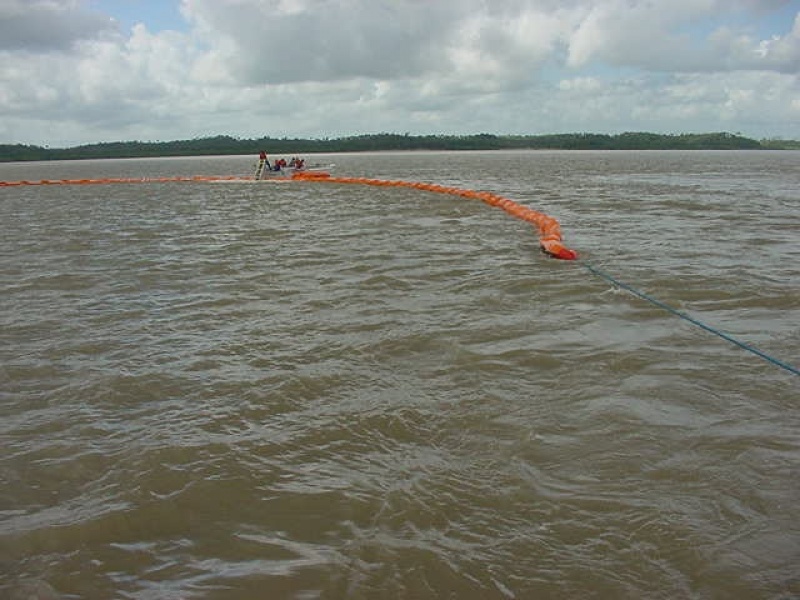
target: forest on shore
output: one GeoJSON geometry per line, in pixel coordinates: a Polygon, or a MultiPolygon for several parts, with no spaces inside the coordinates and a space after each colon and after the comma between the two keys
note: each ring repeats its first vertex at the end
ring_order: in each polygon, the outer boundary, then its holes
{"type": "Polygon", "coordinates": [[[496,150],[519,149],[608,150],[763,150],[800,149],[800,141],[782,140],[757,140],[726,132],[690,134],[661,134],[642,132],[628,132],[615,135],[586,133],[535,135],[496,135],[487,133],[461,136],[447,135],[417,135],[384,133],[335,138],[309,139],[264,137],[255,139],[243,139],[225,135],[187,140],[148,142],[135,141],[88,144],[67,148],[51,148],[34,145],[12,144],[0,144],[0,162],[116,158],[195,156],[256,154],[262,149],[271,154],[436,150],[496,150]]]}

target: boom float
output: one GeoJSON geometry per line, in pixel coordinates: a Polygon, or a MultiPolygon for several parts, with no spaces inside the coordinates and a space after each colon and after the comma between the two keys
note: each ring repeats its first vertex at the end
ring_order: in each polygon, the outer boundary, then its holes
{"type": "Polygon", "coordinates": [[[579,257],[576,252],[566,247],[563,243],[559,224],[557,220],[499,195],[488,192],[484,192],[429,183],[398,180],[389,180],[365,178],[333,177],[327,173],[317,172],[301,172],[293,173],[292,179],[296,180],[345,184],[357,184],[382,187],[403,187],[479,200],[491,206],[500,208],[511,215],[535,226],[539,233],[540,246],[545,253],[555,258],[563,260],[575,260],[579,257]]]}
{"type": "MultiPolygon", "coordinates": [[[[492,206],[500,208],[509,214],[535,226],[539,233],[539,241],[541,249],[550,256],[562,260],[575,260],[579,257],[576,252],[566,247],[563,243],[559,224],[557,220],[499,195],[492,193],[422,182],[346,177],[332,177],[328,172],[309,170],[292,173],[291,180],[345,184],[357,184],[382,187],[402,187],[478,200],[492,206]]],[[[262,183],[267,182],[233,176],[193,176],[189,177],[125,178],[73,179],[27,181],[0,181],[0,187],[43,185],[77,185],[138,183],[189,182],[214,182],[225,181],[249,183],[262,183]]]]}

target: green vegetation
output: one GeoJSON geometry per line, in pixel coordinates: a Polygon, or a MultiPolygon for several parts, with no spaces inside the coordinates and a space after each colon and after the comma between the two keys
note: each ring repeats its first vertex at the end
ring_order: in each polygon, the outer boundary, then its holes
{"type": "Polygon", "coordinates": [[[753,149],[800,149],[800,142],[779,140],[756,140],[725,132],[696,134],[660,134],[640,132],[628,132],[615,135],[583,133],[540,135],[500,136],[486,133],[462,136],[435,135],[417,136],[385,133],[328,139],[299,139],[262,137],[257,139],[242,139],[225,136],[166,142],[123,142],[101,143],[58,149],[29,145],[0,145],[0,162],[19,161],[112,158],[256,154],[261,148],[273,154],[415,150],[489,150],[512,149],[627,150],[692,150],[711,149],[730,150],[753,149]]]}
{"type": "Polygon", "coordinates": [[[773,150],[800,150],[800,140],[785,140],[772,138],[774,139],[769,139],[761,140],[760,144],[763,148],[773,150]]]}

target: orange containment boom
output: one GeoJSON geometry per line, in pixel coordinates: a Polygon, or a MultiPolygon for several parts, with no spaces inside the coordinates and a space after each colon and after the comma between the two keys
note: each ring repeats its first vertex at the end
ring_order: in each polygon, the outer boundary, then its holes
{"type": "Polygon", "coordinates": [[[55,185],[80,185],[113,184],[155,183],[176,182],[195,182],[218,181],[234,181],[242,178],[235,176],[199,176],[175,176],[148,178],[102,178],[80,179],[36,180],[0,181],[0,187],[36,186],[55,185]]]}
{"type": "Polygon", "coordinates": [[[543,251],[554,258],[565,260],[574,260],[578,258],[577,252],[566,247],[563,243],[559,224],[557,220],[542,213],[536,211],[496,194],[428,183],[397,180],[388,180],[364,178],[338,177],[333,177],[323,172],[300,172],[293,173],[294,180],[348,184],[358,184],[385,187],[404,187],[479,200],[491,206],[499,207],[511,215],[534,225],[538,229],[540,245],[543,251]]]}
{"type": "MultiPolygon", "coordinates": [[[[479,200],[491,206],[499,207],[511,215],[534,225],[538,229],[540,246],[545,253],[555,258],[565,260],[574,260],[579,257],[576,252],[563,245],[559,222],[555,219],[496,194],[421,182],[345,177],[332,177],[329,173],[322,171],[297,171],[291,176],[292,180],[346,184],[358,184],[385,187],[403,187],[479,200]]],[[[72,179],[27,181],[0,181],[0,187],[44,185],[78,185],[136,183],[190,182],[238,181],[257,181],[250,179],[244,180],[240,177],[232,176],[199,176],[179,177],[140,178],[128,178],[72,179]]]]}

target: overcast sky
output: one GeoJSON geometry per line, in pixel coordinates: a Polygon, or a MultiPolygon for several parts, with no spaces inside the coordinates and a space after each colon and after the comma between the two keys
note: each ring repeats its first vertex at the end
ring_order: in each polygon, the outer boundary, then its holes
{"type": "Polygon", "coordinates": [[[730,131],[753,137],[800,138],[800,0],[0,0],[0,143],[24,143],[62,147],[92,142],[128,140],[161,141],[218,135],[320,138],[383,132],[419,134],[524,134],[644,131],[668,133],[730,131]]]}

